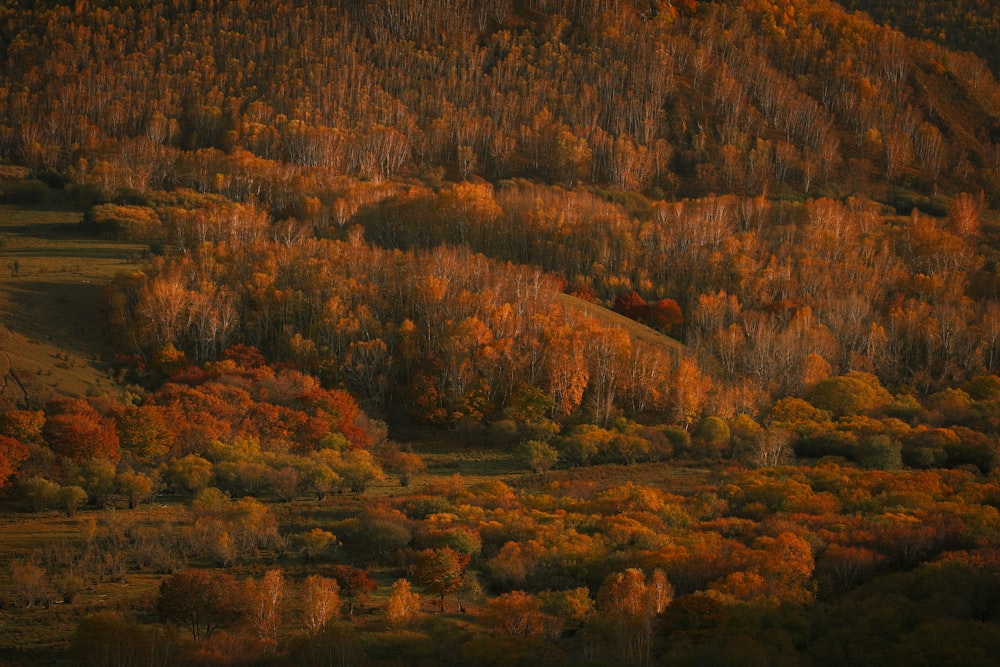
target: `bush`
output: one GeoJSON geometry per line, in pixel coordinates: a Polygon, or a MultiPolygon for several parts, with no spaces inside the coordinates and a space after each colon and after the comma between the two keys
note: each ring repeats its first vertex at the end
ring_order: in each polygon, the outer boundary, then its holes
{"type": "Polygon", "coordinates": [[[837,417],[856,414],[869,414],[892,403],[893,398],[881,385],[877,377],[869,374],[857,372],[851,372],[846,375],[828,378],[817,383],[810,394],[810,402],[817,408],[828,411],[837,417]]]}
{"type": "Polygon", "coordinates": [[[861,443],[858,449],[858,455],[859,463],[864,467],[871,470],[882,470],[889,471],[896,470],[902,467],[902,447],[901,443],[885,436],[876,436],[861,443]]]}
{"type": "Polygon", "coordinates": [[[26,181],[5,184],[2,186],[3,198],[3,202],[11,204],[38,204],[43,202],[47,199],[49,192],[49,188],[41,181],[36,179],[24,180],[26,181]]]}
{"type": "Polygon", "coordinates": [[[163,227],[159,217],[153,209],[144,206],[111,204],[98,204],[90,208],[85,214],[80,226],[86,233],[104,238],[113,238],[121,240],[144,241],[153,241],[163,237],[163,227]]]}
{"type": "Polygon", "coordinates": [[[65,190],[68,201],[74,205],[83,208],[89,208],[99,204],[105,203],[107,199],[103,191],[93,184],[71,184],[65,190]]]}
{"type": "Polygon", "coordinates": [[[21,481],[18,485],[18,495],[29,507],[33,511],[40,511],[57,506],[59,498],[59,486],[53,482],[38,476],[21,481]]]}
{"type": "Polygon", "coordinates": [[[720,418],[716,416],[708,416],[699,421],[694,430],[694,438],[700,446],[700,454],[707,458],[716,458],[724,454],[729,448],[731,437],[730,427],[720,418]]]}
{"type": "Polygon", "coordinates": [[[541,473],[550,469],[558,462],[559,454],[557,450],[549,444],[536,440],[529,440],[521,445],[519,453],[522,459],[532,472],[541,473]]]}

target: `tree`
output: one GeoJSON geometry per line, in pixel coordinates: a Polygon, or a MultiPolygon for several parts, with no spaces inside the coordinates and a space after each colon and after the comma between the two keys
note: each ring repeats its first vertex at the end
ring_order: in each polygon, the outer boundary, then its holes
{"type": "Polygon", "coordinates": [[[459,553],[448,547],[437,549],[426,549],[418,554],[415,571],[417,580],[420,584],[438,595],[440,599],[440,611],[445,612],[445,596],[459,589],[462,583],[465,568],[469,561],[469,556],[459,553]]]}
{"type": "Polygon", "coordinates": [[[163,479],[167,486],[177,491],[196,492],[206,488],[213,475],[213,467],[211,462],[196,454],[190,454],[183,457],[171,460],[163,470],[163,479]]]}
{"type": "Polygon", "coordinates": [[[293,536],[293,543],[301,552],[305,557],[306,560],[311,560],[323,554],[337,544],[337,539],[334,534],[319,527],[316,527],[306,532],[293,536]]]}
{"type": "Polygon", "coordinates": [[[117,420],[121,449],[143,464],[153,464],[160,461],[170,450],[174,442],[173,434],[168,424],[162,407],[153,405],[128,406],[117,415],[117,420]]]}
{"type": "Polygon", "coordinates": [[[221,571],[210,571],[188,568],[162,581],[156,603],[157,612],[163,620],[185,627],[189,630],[195,640],[212,636],[214,632],[238,619],[243,605],[243,598],[241,588],[232,575],[221,571]]]}
{"type": "Polygon", "coordinates": [[[878,379],[870,374],[853,371],[845,375],[828,378],[817,383],[810,392],[809,399],[810,403],[820,410],[827,410],[835,416],[870,413],[891,403],[892,397],[882,386],[878,379]]]}
{"type": "Polygon", "coordinates": [[[29,454],[28,448],[20,441],[4,435],[0,435],[0,489],[2,489],[18,471],[20,464],[28,458],[29,454]]]}
{"type": "Polygon", "coordinates": [[[45,570],[36,564],[26,560],[16,560],[10,564],[11,580],[11,590],[16,606],[31,607],[37,604],[43,604],[47,607],[54,597],[54,593],[48,580],[45,570]]]}
{"type": "Polygon", "coordinates": [[[781,428],[770,427],[763,430],[744,445],[743,449],[749,463],[756,468],[773,467],[787,462],[791,454],[791,443],[794,435],[789,431],[781,428]]]}
{"type": "Polygon", "coordinates": [[[30,478],[18,481],[17,493],[29,506],[34,511],[40,511],[58,505],[60,486],[38,475],[30,478]]]}
{"type": "Polygon", "coordinates": [[[272,569],[267,572],[261,580],[248,579],[245,585],[246,609],[246,617],[257,636],[262,639],[276,640],[281,620],[281,604],[286,588],[286,582],[283,572],[279,569],[272,569]]]}
{"type": "Polygon", "coordinates": [[[682,311],[676,300],[668,298],[664,298],[655,302],[648,307],[647,320],[650,325],[669,333],[677,331],[684,320],[682,311]]]}
{"type": "Polygon", "coordinates": [[[167,667],[176,656],[173,652],[176,639],[161,628],[143,625],[133,618],[129,618],[115,612],[99,612],[82,619],[77,626],[70,649],[73,664],[82,667],[129,667],[141,665],[152,667],[167,667]]]}
{"type": "Polygon", "coordinates": [[[419,455],[412,452],[399,451],[393,454],[389,459],[389,468],[397,474],[402,487],[408,487],[416,475],[420,474],[426,470],[426,465],[423,460],[419,455]]]}
{"type": "Polygon", "coordinates": [[[550,469],[558,462],[559,454],[558,450],[547,443],[537,440],[531,440],[524,442],[520,449],[520,453],[528,467],[535,473],[542,473],[550,469]]]}
{"type": "Polygon", "coordinates": [[[119,474],[116,478],[115,483],[119,493],[125,496],[128,502],[129,509],[135,509],[139,503],[149,499],[153,494],[153,482],[148,476],[131,471],[126,471],[119,474]]]}
{"type": "Polygon", "coordinates": [[[91,503],[103,508],[116,490],[116,482],[115,465],[109,459],[95,459],[84,460],[76,472],[75,478],[87,493],[91,503]]]}
{"type": "Polygon", "coordinates": [[[649,311],[649,307],[646,301],[634,290],[629,290],[618,295],[615,300],[613,307],[614,311],[631,319],[642,322],[646,321],[649,311]]]}
{"type": "Polygon", "coordinates": [[[86,502],[88,495],[86,491],[81,487],[76,485],[60,486],[57,492],[58,503],[66,512],[68,517],[74,516],[78,508],[86,502]]]}
{"type": "Polygon", "coordinates": [[[420,612],[420,596],[411,590],[410,582],[405,579],[398,579],[393,585],[386,603],[385,612],[388,623],[394,627],[401,627],[406,625],[420,612]]]}
{"type": "Polygon", "coordinates": [[[712,414],[700,420],[696,426],[693,433],[695,440],[705,448],[704,455],[710,457],[717,457],[727,451],[730,445],[731,437],[731,430],[724,420],[712,414]]]}
{"type": "Polygon", "coordinates": [[[341,601],[339,593],[339,587],[336,580],[316,575],[310,575],[304,580],[302,595],[302,612],[305,625],[309,632],[315,636],[332,619],[337,618],[340,612],[341,601]]]}
{"type": "Polygon", "coordinates": [[[353,493],[362,494],[374,482],[384,478],[384,474],[381,468],[375,461],[371,453],[367,450],[355,449],[343,454],[339,464],[335,467],[335,471],[346,483],[353,493]]]}
{"type": "Polygon", "coordinates": [[[118,461],[120,454],[118,433],[114,420],[99,414],[90,403],[81,399],[63,399],[50,403],[46,409],[47,416],[43,430],[46,439],[53,451],[77,462],[81,462],[89,459],[104,459],[114,462],[118,461]]]}
{"type": "Polygon", "coordinates": [[[672,589],[663,572],[654,573],[652,580],[647,584],[643,571],[634,567],[621,572],[614,572],[607,577],[598,592],[597,606],[604,618],[609,622],[623,659],[630,664],[646,665],[650,662],[652,641],[655,631],[654,618],[662,613],[672,599],[672,589]]]}
{"type": "Polygon", "coordinates": [[[347,600],[348,608],[348,616],[353,615],[356,606],[363,604],[368,600],[369,594],[377,588],[376,582],[371,577],[367,570],[353,567],[348,565],[338,565],[333,568],[332,573],[338,584],[340,591],[347,600]]]}
{"type": "Polygon", "coordinates": [[[542,612],[542,600],[535,596],[522,591],[513,591],[501,595],[487,602],[484,611],[484,620],[497,634],[521,637],[537,636],[542,634],[545,628],[545,616],[542,612]]]}

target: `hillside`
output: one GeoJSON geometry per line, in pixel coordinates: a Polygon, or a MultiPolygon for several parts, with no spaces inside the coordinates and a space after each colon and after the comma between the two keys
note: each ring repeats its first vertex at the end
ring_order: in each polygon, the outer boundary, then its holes
{"type": "Polygon", "coordinates": [[[256,667],[628,666],[930,664],[987,667],[1000,651],[1000,85],[982,57],[947,48],[990,31],[987,7],[964,30],[926,31],[972,7],[926,3],[871,3],[871,16],[827,0],[390,0],[41,2],[0,6],[0,665],[256,667]],[[872,20],[883,7],[901,29],[872,20]]]}
{"type": "MultiPolygon", "coordinates": [[[[80,211],[59,203],[41,203],[33,205],[0,205],[0,226],[3,273],[0,279],[0,304],[4,317],[0,346],[5,370],[0,399],[5,407],[37,408],[58,395],[77,396],[115,394],[118,390],[111,374],[115,352],[108,330],[106,309],[102,295],[106,285],[115,274],[136,263],[145,251],[145,246],[96,240],[84,237],[79,230],[80,211]]],[[[61,194],[53,191],[49,194],[56,200],[61,194]]]]}
{"type": "Polygon", "coordinates": [[[957,50],[975,53],[987,61],[995,73],[1000,71],[1000,52],[996,49],[1000,39],[1000,14],[995,4],[972,1],[947,2],[931,1],[919,3],[893,0],[846,0],[842,3],[846,8],[864,11],[877,22],[891,25],[913,37],[935,41],[957,50]]]}

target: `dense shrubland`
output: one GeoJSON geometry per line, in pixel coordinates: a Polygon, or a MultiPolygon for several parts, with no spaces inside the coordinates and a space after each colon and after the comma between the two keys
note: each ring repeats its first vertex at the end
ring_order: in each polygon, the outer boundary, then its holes
{"type": "Polygon", "coordinates": [[[1000,88],[981,59],[912,40],[828,2],[592,2],[528,0],[278,4],[251,2],[41,4],[0,9],[0,158],[0,190],[6,203],[44,203],[54,186],[83,213],[78,233],[149,243],[150,262],[118,275],[104,293],[126,397],[38,397],[0,413],[0,480],[13,508],[48,519],[60,514],[81,533],[4,560],[2,605],[16,614],[97,594],[109,584],[158,578],[150,599],[80,620],[71,650],[79,665],[139,655],[148,664],[538,664],[693,664],[902,662],[989,664],[1000,644],[997,549],[1000,532],[1000,347],[995,210],[1000,197],[1000,88]],[[503,463],[503,477],[482,474],[484,451],[503,463]],[[449,441],[446,455],[420,441],[430,437],[449,441]]]}

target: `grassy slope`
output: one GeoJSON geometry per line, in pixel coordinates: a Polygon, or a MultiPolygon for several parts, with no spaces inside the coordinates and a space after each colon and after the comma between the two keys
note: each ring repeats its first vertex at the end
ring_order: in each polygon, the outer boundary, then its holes
{"type": "Polygon", "coordinates": [[[135,268],[134,261],[144,250],[144,246],[82,237],[73,227],[81,218],[80,212],[55,201],[33,207],[0,205],[0,333],[0,408],[23,407],[26,402],[33,407],[56,395],[78,396],[113,393],[119,389],[107,374],[113,354],[101,298],[103,287],[118,271],[135,268]],[[27,396],[10,375],[11,367],[27,392],[27,396]],[[13,270],[15,261],[19,267],[16,276],[13,270]]]}
{"type": "Polygon", "coordinates": [[[597,319],[605,326],[614,326],[619,327],[627,331],[632,340],[638,345],[676,354],[686,350],[686,346],[680,342],[665,335],[654,329],[626,317],[604,307],[568,294],[560,294],[559,298],[562,304],[568,308],[581,310],[588,315],[597,319]]]}

